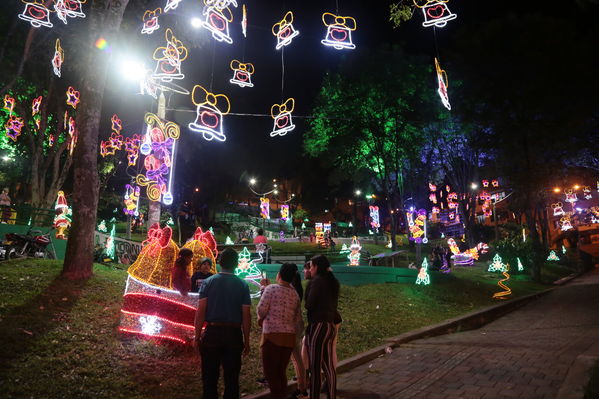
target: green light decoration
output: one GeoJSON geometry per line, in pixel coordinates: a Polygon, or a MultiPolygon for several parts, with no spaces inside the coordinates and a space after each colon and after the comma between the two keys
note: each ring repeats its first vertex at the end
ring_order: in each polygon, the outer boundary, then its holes
{"type": "Polygon", "coordinates": [[[172,218],[172,217],[168,219],[166,223],[166,225],[170,226],[174,226],[175,224],[172,218]]]}
{"type": "Polygon", "coordinates": [[[27,225],[30,226],[32,225],[32,218],[30,217],[28,222],[27,225]]]}
{"type": "Polygon", "coordinates": [[[565,255],[567,251],[566,247],[563,245],[562,246],[562,253],[565,255]]]}
{"type": "Polygon", "coordinates": [[[225,241],[225,245],[234,245],[234,243],[230,237],[228,236],[227,236],[225,241]]]}
{"type": "Polygon", "coordinates": [[[110,223],[114,223],[113,224],[117,222],[116,218],[114,216],[111,220],[110,218],[110,223]]]}
{"type": "Polygon", "coordinates": [[[250,290],[250,295],[252,298],[256,298],[260,296],[260,281],[262,277],[261,271],[257,266],[255,262],[251,260],[251,254],[246,246],[239,254],[238,259],[238,265],[234,273],[240,278],[244,279],[248,283],[250,290]]]}
{"type": "Polygon", "coordinates": [[[517,270],[519,271],[523,271],[524,269],[523,265],[520,259],[518,257],[517,259],[517,270]]]}
{"type": "Polygon", "coordinates": [[[426,257],[423,261],[422,265],[418,274],[416,282],[417,285],[430,285],[430,277],[428,273],[428,263],[426,257]]]}
{"type": "Polygon", "coordinates": [[[558,261],[560,260],[555,251],[553,250],[551,250],[547,258],[547,261],[558,261]]]}
{"type": "Polygon", "coordinates": [[[344,254],[349,254],[351,252],[347,244],[343,243],[341,250],[340,250],[339,254],[343,255],[344,254]]]}
{"type": "Polygon", "coordinates": [[[303,230],[307,229],[306,228],[306,227],[305,223],[302,223],[301,228],[303,230]]]}
{"type": "Polygon", "coordinates": [[[508,272],[509,270],[509,264],[505,264],[505,268],[502,272],[502,273],[505,278],[504,278],[500,280],[499,279],[498,286],[504,290],[493,294],[493,298],[503,300],[512,293],[511,289],[506,285],[503,283],[510,279],[510,276],[508,272]]]}
{"type": "Polygon", "coordinates": [[[210,227],[209,230],[214,237],[215,235],[214,231],[212,227],[210,227]]]}
{"type": "Polygon", "coordinates": [[[502,261],[501,257],[497,254],[496,254],[493,259],[488,269],[488,272],[503,272],[506,270],[506,266],[502,261]]]}
{"type": "Polygon", "coordinates": [[[114,223],[111,230],[110,235],[106,242],[106,256],[112,259],[115,259],[115,244],[114,240],[116,228],[114,223]]]}
{"type": "Polygon", "coordinates": [[[107,233],[107,228],[105,220],[101,220],[97,228],[99,232],[107,233]]]}
{"type": "Polygon", "coordinates": [[[350,221],[348,225],[349,228],[352,228],[353,226],[352,222],[350,221]]]}

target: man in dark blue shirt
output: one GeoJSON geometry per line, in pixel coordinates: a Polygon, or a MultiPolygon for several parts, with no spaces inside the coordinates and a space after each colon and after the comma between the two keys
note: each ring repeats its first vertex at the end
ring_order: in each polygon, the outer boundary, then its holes
{"type": "Polygon", "coordinates": [[[251,315],[250,310],[251,300],[247,283],[236,276],[234,272],[238,262],[238,255],[232,248],[227,248],[221,254],[220,264],[221,272],[205,280],[201,286],[199,293],[200,298],[195,320],[196,342],[201,355],[202,363],[203,399],[218,399],[218,393],[217,388],[220,368],[222,364],[225,389],[223,399],[236,399],[240,398],[239,385],[239,375],[241,368],[241,354],[249,355],[251,315]],[[206,327],[202,334],[204,322],[206,327]]]}

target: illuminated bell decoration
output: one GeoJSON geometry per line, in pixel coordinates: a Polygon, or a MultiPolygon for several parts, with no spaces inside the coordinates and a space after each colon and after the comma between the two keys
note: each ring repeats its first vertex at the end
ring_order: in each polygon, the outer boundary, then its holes
{"type": "Polygon", "coordinates": [[[41,26],[52,28],[53,25],[50,21],[50,11],[44,4],[42,0],[35,0],[31,2],[24,1],[25,5],[25,8],[22,13],[18,15],[19,18],[28,22],[34,27],[37,28],[41,26]]]}
{"type": "Polygon", "coordinates": [[[177,8],[179,4],[182,0],[167,0],[167,2],[164,8],[164,13],[168,12],[177,8]]]}
{"type": "Polygon", "coordinates": [[[584,197],[587,200],[592,199],[592,195],[591,193],[592,191],[590,187],[588,186],[584,186],[582,189],[584,197]]]}
{"type": "Polygon", "coordinates": [[[52,60],[53,71],[56,76],[61,77],[61,68],[64,61],[64,52],[60,44],[60,39],[57,39],[55,45],[55,51],[54,56],[52,60]]]}
{"type": "Polygon", "coordinates": [[[438,93],[444,106],[449,110],[451,110],[451,106],[449,101],[447,89],[448,89],[448,81],[446,71],[442,70],[436,57],[435,59],[435,67],[437,75],[438,87],[438,93]]]}
{"type": "Polygon", "coordinates": [[[504,279],[502,279],[498,282],[498,286],[504,290],[496,293],[493,296],[494,299],[506,299],[507,296],[511,295],[512,291],[509,287],[505,285],[505,282],[510,279],[510,276],[508,272],[509,270],[509,265],[506,265],[504,270],[502,272],[504,279]]]}
{"type": "Polygon", "coordinates": [[[565,190],[564,193],[566,197],[566,202],[574,203],[578,201],[578,199],[576,193],[574,193],[572,189],[568,189],[570,190],[565,190]]]}
{"type": "Polygon", "coordinates": [[[210,231],[203,232],[200,226],[198,227],[195,232],[192,240],[188,241],[183,247],[192,250],[193,254],[192,261],[188,268],[188,273],[190,276],[197,271],[199,271],[199,261],[204,258],[208,257],[211,261],[211,268],[210,273],[215,274],[217,273],[215,259],[218,254],[216,241],[210,231]]]}
{"type": "Polygon", "coordinates": [[[230,83],[235,84],[241,87],[252,87],[254,86],[251,80],[251,76],[255,71],[253,64],[249,63],[242,63],[237,60],[231,60],[230,66],[233,71],[233,77],[230,81],[230,83]]]}
{"type": "Polygon", "coordinates": [[[561,230],[563,231],[567,231],[573,229],[570,218],[567,214],[560,219],[561,230]]]}
{"type": "Polygon", "coordinates": [[[142,249],[136,261],[129,267],[119,328],[119,332],[151,338],[168,340],[184,344],[192,342],[195,335],[194,319],[199,299],[198,293],[191,292],[186,296],[182,296],[179,291],[172,288],[171,274],[179,249],[172,239],[172,231],[170,227],[161,228],[156,222],[148,231],[148,239],[142,243],[142,249]]]}
{"type": "Polygon", "coordinates": [[[66,97],[67,97],[66,101],[67,105],[69,105],[75,109],[76,109],[80,101],[80,92],[75,90],[72,86],[69,86],[66,93],[66,97]]]}
{"type": "Polygon", "coordinates": [[[22,128],[24,127],[24,123],[23,118],[19,117],[15,115],[11,115],[5,124],[6,135],[15,142],[21,134],[22,128]]]}
{"type": "Polygon", "coordinates": [[[214,94],[209,92],[200,85],[195,85],[192,94],[192,101],[197,107],[196,114],[197,112],[196,120],[188,125],[189,129],[201,133],[206,140],[210,141],[214,139],[221,142],[226,140],[226,136],[223,132],[223,116],[229,113],[230,109],[230,102],[227,96],[223,94],[214,94]]]}
{"type": "Polygon", "coordinates": [[[167,28],[165,34],[167,45],[156,48],[153,54],[153,59],[157,61],[157,64],[154,72],[151,76],[151,78],[165,82],[170,82],[173,80],[178,80],[182,79],[186,76],[181,73],[181,63],[188,57],[188,51],[181,41],[176,38],[170,28],[167,28]]]}
{"type": "Polygon", "coordinates": [[[127,183],[125,187],[126,191],[124,198],[125,207],[123,210],[125,214],[136,217],[139,216],[139,208],[140,186],[133,186],[127,183]]]}
{"type": "Polygon", "coordinates": [[[154,10],[146,10],[142,17],[143,25],[141,32],[143,34],[151,34],[155,31],[160,28],[159,23],[158,17],[162,12],[162,8],[158,8],[154,10]]]}
{"type": "Polygon", "coordinates": [[[379,208],[380,207],[371,205],[369,208],[371,223],[370,223],[373,229],[377,229],[380,228],[379,209],[379,208]]]}
{"type": "Polygon", "coordinates": [[[327,12],[322,14],[322,20],[327,29],[326,37],[320,42],[324,45],[329,46],[339,50],[344,49],[355,49],[356,46],[352,43],[351,32],[356,30],[356,20],[352,17],[343,17],[327,12]]]}
{"type": "Polygon", "coordinates": [[[54,9],[56,13],[58,18],[65,24],[67,24],[67,17],[74,18],[79,17],[84,19],[86,15],[82,12],[82,4],[86,2],[86,0],[54,0],[54,9]]]}
{"type": "Polygon", "coordinates": [[[289,132],[295,129],[292,119],[292,113],[294,109],[295,101],[293,98],[289,98],[282,104],[274,104],[271,108],[271,115],[274,120],[274,124],[273,129],[270,133],[270,137],[274,137],[278,135],[283,136],[289,132]]]}
{"type": "Polygon", "coordinates": [[[263,197],[261,198],[260,199],[260,213],[262,218],[265,219],[270,219],[270,215],[269,214],[270,210],[269,203],[269,198],[263,197]]]}
{"type": "Polygon", "coordinates": [[[289,219],[289,205],[283,204],[285,205],[281,205],[281,211],[280,209],[281,215],[281,220],[286,221],[289,219]]]}
{"type": "Polygon", "coordinates": [[[205,0],[206,7],[204,9],[203,13],[206,19],[202,22],[202,26],[212,33],[212,37],[216,40],[221,42],[225,42],[229,44],[233,42],[229,34],[229,25],[233,20],[233,16],[231,10],[227,7],[220,8],[208,5],[210,3],[205,0]]]}
{"type": "Polygon", "coordinates": [[[276,35],[277,41],[276,48],[277,50],[284,46],[286,46],[291,43],[292,39],[298,35],[299,35],[299,31],[294,30],[293,24],[294,17],[292,12],[288,11],[282,20],[274,24],[272,28],[272,32],[275,37],[276,35]]]}
{"type": "Polygon", "coordinates": [[[425,27],[434,26],[440,28],[446,26],[447,22],[456,18],[458,15],[451,13],[446,4],[449,0],[426,0],[425,4],[421,6],[416,0],[414,0],[414,4],[418,7],[422,9],[424,16],[424,22],[421,24],[425,27]]]}
{"type": "Polygon", "coordinates": [[[415,283],[418,285],[430,285],[430,277],[428,273],[428,263],[426,258],[424,258],[415,283]]]}
{"type": "Polygon", "coordinates": [[[350,252],[347,257],[349,261],[349,266],[359,266],[360,256],[361,258],[361,252],[360,252],[362,248],[358,239],[354,235],[351,245],[349,246],[349,250],[350,252]]]}
{"type": "Polygon", "coordinates": [[[247,13],[245,4],[243,4],[242,7],[242,22],[241,20],[242,33],[245,39],[246,36],[247,38],[247,13]]]}
{"type": "Polygon", "coordinates": [[[559,202],[551,205],[551,206],[553,209],[553,215],[556,216],[560,216],[565,214],[564,210],[563,209],[563,204],[560,202],[559,202]]]}

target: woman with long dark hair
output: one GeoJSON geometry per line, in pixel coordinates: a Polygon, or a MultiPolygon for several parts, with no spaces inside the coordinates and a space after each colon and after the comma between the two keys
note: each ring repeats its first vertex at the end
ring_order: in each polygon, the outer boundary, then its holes
{"type": "Polygon", "coordinates": [[[323,255],[317,255],[310,260],[310,271],[311,279],[306,289],[305,296],[305,307],[307,311],[308,326],[306,330],[306,338],[310,368],[310,399],[320,399],[321,383],[321,369],[327,386],[327,398],[332,399],[336,397],[336,374],[334,362],[334,350],[333,345],[336,334],[336,328],[335,324],[339,317],[337,309],[340,286],[338,281],[331,271],[329,260],[323,255]]]}

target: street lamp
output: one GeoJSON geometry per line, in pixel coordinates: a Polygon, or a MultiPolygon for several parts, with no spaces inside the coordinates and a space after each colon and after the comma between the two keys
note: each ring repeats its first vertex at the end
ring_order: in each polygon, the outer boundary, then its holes
{"type": "Polygon", "coordinates": [[[358,196],[360,196],[362,194],[361,189],[360,191],[359,189],[355,191],[355,195],[358,196]]]}
{"type": "Polygon", "coordinates": [[[249,184],[251,185],[255,185],[257,182],[258,181],[254,178],[252,178],[249,180],[249,184]]]}
{"type": "Polygon", "coordinates": [[[472,190],[476,190],[478,188],[478,184],[474,183],[471,183],[471,186],[470,186],[472,190]]]}
{"type": "Polygon", "coordinates": [[[202,25],[202,19],[198,18],[199,17],[195,17],[193,18],[192,18],[190,22],[191,22],[192,27],[196,28],[200,28],[202,25]]]}

